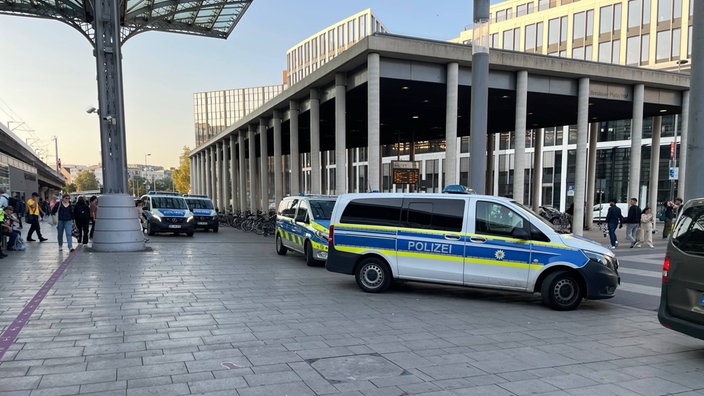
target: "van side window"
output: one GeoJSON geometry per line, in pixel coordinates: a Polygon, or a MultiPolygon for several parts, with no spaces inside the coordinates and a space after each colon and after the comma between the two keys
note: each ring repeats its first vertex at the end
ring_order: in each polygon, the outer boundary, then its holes
{"type": "Polygon", "coordinates": [[[353,224],[360,224],[398,227],[400,223],[402,200],[401,198],[376,198],[372,199],[357,199],[350,202],[345,208],[340,219],[340,223],[353,224]]]}
{"type": "Polygon", "coordinates": [[[679,217],[673,230],[672,237],[672,243],[680,250],[688,254],[704,256],[704,206],[691,206],[684,211],[679,217]]]}
{"type": "Polygon", "coordinates": [[[292,218],[295,216],[295,206],[299,199],[285,199],[280,202],[278,209],[278,215],[285,217],[292,218]]]}
{"type": "Polygon", "coordinates": [[[440,200],[411,198],[413,199],[406,199],[404,207],[404,222],[401,227],[418,228],[456,232],[461,232],[463,224],[465,201],[463,200],[444,199],[440,200]]]}
{"type": "Polygon", "coordinates": [[[303,201],[300,201],[298,205],[297,211],[295,219],[296,222],[305,222],[308,216],[308,207],[307,202],[303,201]]]}
{"type": "Polygon", "coordinates": [[[505,237],[512,237],[512,233],[515,228],[524,228],[524,220],[518,213],[501,204],[483,201],[477,201],[476,208],[475,232],[480,234],[493,235],[505,237]]]}

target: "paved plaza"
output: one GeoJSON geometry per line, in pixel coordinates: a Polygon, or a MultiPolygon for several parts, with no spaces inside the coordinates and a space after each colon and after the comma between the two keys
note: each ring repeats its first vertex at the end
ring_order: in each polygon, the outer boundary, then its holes
{"type": "Polygon", "coordinates": [[[384,294],[366,294],[357,287],[352,276],[330,273],[321,267],[307,267],[300,254],[276,255],[273,239],[222,227],[219,233],[196,233],[195,237],[152,236],[146,252],[100,254],[83,247],[72,253],[58,251],[55,230],[42,223],[47,242],[30,242],[26,252],[13,252],[0,262],[0,330],[5,334],[55,272],[63,270],[26,322],[0,360],[0,394],[5,395],[172,395],[191,394],[256,395],[661,395],[666,394],[699,395],[704,394],[704,342],[661,328],[654,311],[618,304],[612,300],[584,302],[576,312],[555,312],[543,306],[539,296],[413,283],[397,284],[384,294]]]}

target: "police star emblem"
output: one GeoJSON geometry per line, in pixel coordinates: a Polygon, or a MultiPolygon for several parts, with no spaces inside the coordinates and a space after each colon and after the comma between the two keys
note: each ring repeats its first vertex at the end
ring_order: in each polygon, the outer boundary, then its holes
{"type": "Polygon", "coordinates": [[[499,260],[500,260],[504,259],[505,255],[504,251],[502,250],[497,250],[495,253],[495,258],[499,260]]]}

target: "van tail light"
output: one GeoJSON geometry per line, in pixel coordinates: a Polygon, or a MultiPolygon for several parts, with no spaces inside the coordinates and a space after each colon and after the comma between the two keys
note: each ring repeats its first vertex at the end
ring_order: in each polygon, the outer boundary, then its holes
{"type": "Polygon", "coordinates": [[[333,238],[334,230],[334,225],[330,225],[328,239],[328,247],[331,248],[334,246],[333,238]]]}
{"type": "Polygon", "coordinates": [[[668,281],[668,275],[670,264],[669,255],[666,254],[665,257],[663,265],[662,276],[662,283],[667,283],[668,281]]]}

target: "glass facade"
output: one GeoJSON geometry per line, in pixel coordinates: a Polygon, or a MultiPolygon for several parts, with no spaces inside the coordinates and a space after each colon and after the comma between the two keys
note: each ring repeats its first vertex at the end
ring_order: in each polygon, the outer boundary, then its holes
{"type": "Polygon", "coordinates": [[[268,86],[244,88],[228,90],[194,93],[194,120],[196,145],[200,145],[224,130],[282,92],[285,85],[268,86]]]}

